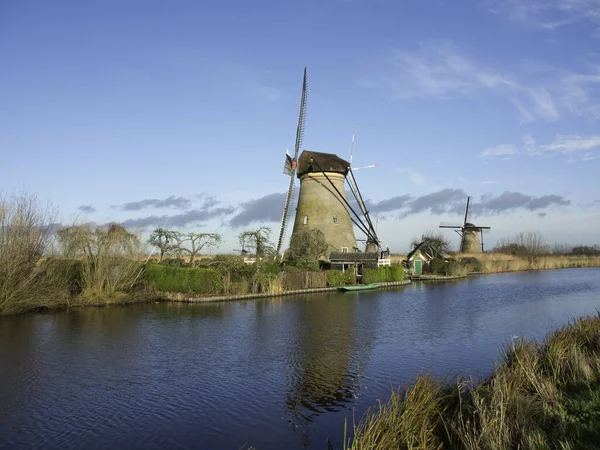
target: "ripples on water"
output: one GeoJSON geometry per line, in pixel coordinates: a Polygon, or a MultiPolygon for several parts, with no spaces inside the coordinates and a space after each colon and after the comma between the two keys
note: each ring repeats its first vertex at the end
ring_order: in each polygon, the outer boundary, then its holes
{"type": "Polygon", "coordinates": [[[451,283],[416,284],[398,291],[377,291],[201,305],[167,303],[66,311],[49,314],[32,314],[0,320],[0,448],[240,448],[253,445],[260,449],[291,448],[324,448],[327,436],[339,446],[345,418],[356,419],[394,384],[403,383],[425,369],[438,376],[486,373],[493,367],[500,345],[510,342],[510,336],[542,337],[552,327],[563,325],[572,317],[595,312],[600,300],[600,269],[582,269],[482,276],[451,283]]]}

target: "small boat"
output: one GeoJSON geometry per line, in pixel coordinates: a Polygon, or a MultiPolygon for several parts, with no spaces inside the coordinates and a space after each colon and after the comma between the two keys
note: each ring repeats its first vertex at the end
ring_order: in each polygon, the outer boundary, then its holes
{"type": "Polygon", "coordinates": [[[338,290],[341,291],[359,291],[366,290],[375,289],[380,287],[380,284],[376,283],[369,283],[371,284],[363,285],[338,286],[338,290]]]}

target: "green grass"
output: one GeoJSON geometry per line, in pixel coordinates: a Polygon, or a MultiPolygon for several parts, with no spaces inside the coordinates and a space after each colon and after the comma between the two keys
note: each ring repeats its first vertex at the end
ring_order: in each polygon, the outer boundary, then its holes
{"type": "Polygon", "coordinates": [[[451,383],[424,374],[402,390],[393,391],[390,399],[369,410],[354,429],[354,438],[343,448],[356,450],[369,449],[488,449],[493,450],[516,449],[597,449],[600,442],[600,315],[580,318],[560,329],[550,332],[543,341],[519,341],[503,349],[501,358],[494,372],[487,378],[479,382],[469,379],[459,379],[451,383]]]}

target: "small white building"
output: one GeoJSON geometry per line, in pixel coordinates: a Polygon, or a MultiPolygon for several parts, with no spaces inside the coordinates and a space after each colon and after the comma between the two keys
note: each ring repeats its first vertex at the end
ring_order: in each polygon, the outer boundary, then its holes
{"type": "Polygon", "coordinates": [[[430,264],[433,259],[438,258],[446,259],[444,255],[427,242],[421,242],[408,254],[405,263],[410,273],[417,275],[421,275],[424,273],[430,272],[430,264]]]}

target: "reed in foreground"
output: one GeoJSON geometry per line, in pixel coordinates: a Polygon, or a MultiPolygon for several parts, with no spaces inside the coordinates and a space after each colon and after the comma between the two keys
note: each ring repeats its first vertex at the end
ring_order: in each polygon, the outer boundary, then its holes
{"type": "Polygon", "coordinates": [[[345,449],[359,450],[368,449],[491,449],[595,449],[600,439],[600,315],[580,318],[561,329],[550,332],[542,342],[521,340],[503,349],[501,360],[492,374],[482,382],[460,379],[453,383],[436,380],[428,375],[419,376],[413,383],[402,391],[393,391],[389,400],[368,411],[354,430],[354,436],[345,449]]]}

